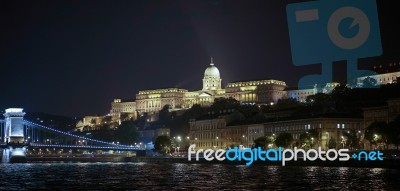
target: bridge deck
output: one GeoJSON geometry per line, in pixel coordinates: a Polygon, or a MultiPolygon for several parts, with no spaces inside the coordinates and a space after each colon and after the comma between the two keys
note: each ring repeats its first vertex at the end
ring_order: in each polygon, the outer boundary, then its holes
{"type": "Polygon", "coordinates": [[[131,146],[133,147],[119,146],[96,146],[78,145],[66,145],[48,144],[39,144],[31,143],[29,147],[38,148],[57,148],[76,149],[82,149],[101,150],[117,150],[132,151],[136,151],[145,150],[145,149],[137,147],[131,146]]]}

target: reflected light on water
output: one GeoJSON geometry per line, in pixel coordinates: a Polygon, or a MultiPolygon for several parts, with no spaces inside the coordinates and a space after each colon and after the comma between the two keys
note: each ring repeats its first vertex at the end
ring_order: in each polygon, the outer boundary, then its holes
{"type": "Polygon", "coordinates": [[[162,164],[140,163],[37,163],[35,164],[0,164],[0,184],[4,190],[39,189],[53,189],[57,190],[64,189],[99,189],[103,190],[116,189],[128,190],[132,189],[143,190],[167,190],[184,189],[191,190],[199,188],[213,190],[219,189],[238,190],[284,190],[288,189],[297,190],[329,189],[338,190],[342,189],[349,190],[371,190],[400,190],[399,170],[395,169],[338,167],[318,167],[268,166],[254,165],[247,167],[243,165],[215,164],[182,164],[176,163],[162,164]]]}

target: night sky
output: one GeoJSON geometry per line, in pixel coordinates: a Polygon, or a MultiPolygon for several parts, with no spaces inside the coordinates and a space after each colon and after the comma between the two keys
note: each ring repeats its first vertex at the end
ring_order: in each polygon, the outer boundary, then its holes
{"type": "MultiPolygon", "coordinates": [[[[172,87],[177,87],[193,90],[201,89],[204,70],[209,65],[211,56],[220,71],[224,86],[231,81],[273,78],[286,81],[289,86],[296,86],[299,78],[307,74],[318,73],[319,66],[308,66],[296,67],[292,65],[285,7],[288,3],[299,2],[278,0],[244,1],[125,1],[16,1],[0,1],[0,78],[2,83],[0,91],[0,110],[10,107],[22,107],[27,111],[36,111],[69,116],[79,116],[109,113],[111,101],[115,98],[133,99],[139,90],[172,87]]],[[[377,0],[378,5],[383,48],[383,55],[372,59],[362,59],[359,67],[376,64],[386,64],[390,62],[400,62],[398,7],[393,5],[393,1],[377,0]]],[[[339,69],[334,70],[339,74],[346,71],[339,69]]]]}

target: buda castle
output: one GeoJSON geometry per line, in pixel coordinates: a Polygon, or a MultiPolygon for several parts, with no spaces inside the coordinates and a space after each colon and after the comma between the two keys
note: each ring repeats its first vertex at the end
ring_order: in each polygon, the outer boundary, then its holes
{"type": "Polygon", "coordinates": [[[202,90],[190,91],[186,89],[176,88],[155,89],[149,90],[142,90],[137,93],[135,101],[125,102],[120,99],[115,99],[113,103],[112,101],[110,115],[114,116],[118,116],[122,113],[128,113],[132,115],[136,114],[151,113],[156,113],[162,109],[166,105],[170,105],[170,111],[184,110],[191,108],[194,104],[198,104],[202,106],[210,106],[216,98],[233,98],[244,104],[273,104],[283,97],[287,97],[286,87],[286,83],[283,81],[271,79],[252,81],[241,81],[228,83],[224,90],[222,86],[222,80],[220,76],[220,72],[211,58],[211,64],[205,69],[204,76],[202,80],[203,86],[202,90]]]}
{"type": "MultiPolygon", "coordinates": [[[[144,90],[139,91],[136,95],[136,100],[127,100],[115,99],[111,104],[111,108],[110,112],[107,116],[111,116],[112,121],[120,121],[121,115],[127,116],[131,118],[136,119],[138,115],[142,115],[146,113],[152,116],[157,113],[166,105],[170,106],[169,111],[183,111],[190,108],[196,104],[203,106],[211,106],[216,98],[234,98],[243,104],[260,105],[274,105],[279,99],[286,98],[293,98],[300,102],[305,102],[307,97],[319,93],[329,93],[340,83],[328,83],[321,89],[314,87],[307,89],[289,89],[284,81],[272,79],[230,82],[223,89],[222,85],[222,80],[220,76],[220,72],[211,58],[211,62],[205,70],[202,81],[203,85],[201,90],[191,91],[185,89],[170,87],[172,88],[144,90]]],[[[378,74],[370,77],[375,79],[379,84],[396,83],[396,79],[400,78],[400,72],[391,72],[393,73],[378,74]]],[[[105,116],[86,116],[83,120],[78,123],[76,127],[92,126],[101,124],[105,116]]],[[[358,77],[357,82],[361,84],[366,77],[358,77]]]]}

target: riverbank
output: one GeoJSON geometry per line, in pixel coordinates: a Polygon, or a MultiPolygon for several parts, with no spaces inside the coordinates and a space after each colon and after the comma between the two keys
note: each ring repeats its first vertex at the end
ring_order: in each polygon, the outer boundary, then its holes
{"type": "MultiPolygon", "coordinates": [[[[198,164],[223,164],[242,165],[246,165],[246,161],[230,161],[226,160],[222,161],[212,160],[214,161],[208,161],[201,157],[198,162],[194,157],[189,162],[188,158],[166,157],[137,157],[115,156],[106,156],[104,157],[28,157],[27,162],[35,163],[36,162],[134,162],[157,163],[175,163],[198,164]]],[[[353,159],[346,161],[324,161],[320,160],[310,161],[305,161],[301,160],[295,161],[287,161],[284,166],[311,166],[334,167],[350,167],[373,168],[393,168],[400,169],[400,160],[396,159],[385,159],[382,161],[360,161],[353,159]]],[[[250,165],[261,165],[282,166],[282,161],[255,161],[250,165]]]]}
{"type": "Polygon", "coordinates": [[[126,159],[124,159],[128,157],[120,156],[115,156],[110,155],[110,156],[95,157],[89,156],[68,156],[56,157],[50,156],[52,157],[40,156],[28,156],[27,158],[27,162],[126,162],[126,159]]]}
{"type": "MultiPolygon", "coordinates": [[[[301,159],[297,161],[289,161],[285,162],[285,166],[316,166],[337,167],[354,167],[377,168],[396,168],[400,169],[400,160],[396,159],[385,159],[382,161],[360,161],[351,158],[347,161],[324,161],[320,160],[310,161],[304,161],[301,159]]],[[[227,164],[242,165],[246,165],[246,161],[230,161],[226,160],[222,161],[212,160],[214,161],[208,161],[201,157],[198,162],[194,157],[189,162],[188,158],[162,158],[140,157],[135,157],[133,158],[126,158],[125,161],[130,162],[138,162],[161,163],[169,162],[178,163],[191,163],[196,164],[194,163],[207,164],[227,164]]],[[[282,166],[282,161],[255,161],[250,165],[267,165],[282,166]]]]}

